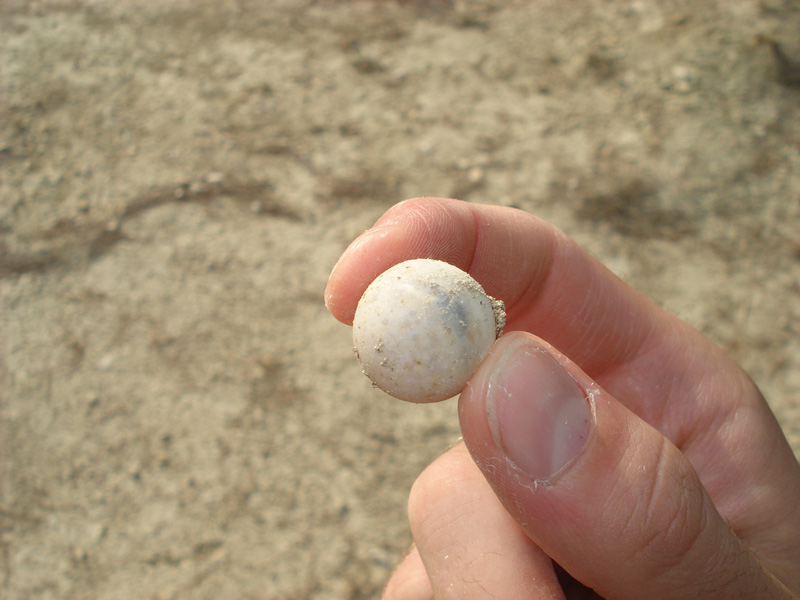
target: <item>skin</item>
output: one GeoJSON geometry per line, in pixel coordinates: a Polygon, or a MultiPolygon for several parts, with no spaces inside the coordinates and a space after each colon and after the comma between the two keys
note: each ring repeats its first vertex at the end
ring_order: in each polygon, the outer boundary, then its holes
{"type": "MultiPolygon", "coordinates": [[[[496,344],[458,400],[464,444],[447,451],[420,475],[409,496],[409,517],[415,545],[392,576],[383,597],[397,600],[497,598],[534,599],[591,598],[800,598],[800,466],[761,394],[746,374],[731,359],[696,331],[629,287],[556,228],[520,210],[425,197],[396,205],[347,249],[332,272],[325,295],[327,307],[338,320],[351,324],[357,302],[367,285],[385,269],[404,260],[424,257],[445,260],[470,273],[491,295],[507,302],[507,333],[496,344]],[[587,410],[579,438],[571,438],[568,460],[555,473],[533,476],[519,465],[539,465],[550,431],[531,431],[530,442],[511,444],[518,422],[499,420],[493,398],[500,381],[528,381],[537,370],[516,359],[523,352],[565,382],[555,397],[577,393],[577,402],[587,410]]],[[[525,410],[547,410],[548,385],[518,386],[525,410]]]]}

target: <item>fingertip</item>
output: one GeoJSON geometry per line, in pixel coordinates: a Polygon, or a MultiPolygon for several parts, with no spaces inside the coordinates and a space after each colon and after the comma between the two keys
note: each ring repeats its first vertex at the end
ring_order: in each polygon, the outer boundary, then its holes
{"type": "Polygon", "coordinates": [[[397,263],[393,261],[393,250],[392,246],[396,244],[397,232],[391,231],[397,227],[391,223],[377,224],[360,235],[346,248],[333,268],[329,277],[324,296],[326,306],[333,316],[344,323],[350,325],[353,319],[358,301],[369,283],[382,272],[397,263]]]}
{"type": "Polygon", "coordinates": [[[407,555],[394,571],[383,592],[382,600],[433,600],[434,596],[432,587],[418,550],[414,545],[407,555]]]}
{"type": "Polygon", "coordinates": [[[408,505],[409,521],[416,545],[429,578],[434,598],[477,598],[554,599],[562,597],[551,559],[535,545],[498,499],[463,445],[459,443],[437,459],[421,474],[412,487],[408,505]]]}
{"type": "Polygon", "coordinates": [[[335,318],[348,325],[352,324],[357,304],[366,288],[378,275],[398,263],[415,258],[434,258],[448,262],[464,269],[468,268],[471,258],[473,218],[464,202],[439,198],[415,198],[395,204],[371,227],[351,242],[332,269],[324,294],[325,305],[335,318]]]}

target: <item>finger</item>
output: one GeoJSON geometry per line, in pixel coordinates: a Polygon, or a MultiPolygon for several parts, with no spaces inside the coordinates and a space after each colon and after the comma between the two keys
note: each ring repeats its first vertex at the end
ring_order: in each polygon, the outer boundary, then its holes
{"type": "Polygon", "coordinates": [[[434,600],[431,584],[417,548],[414,546],[393,573],[384,591],[383,600],[434,600]]]}
{"type": "MultiPolygon", "coordinates": [[[[325,300],[334,317],[351,324],[358,300],[373,278],[394,264],[411,258],[426,257],[443,260],[469,271],[491,295],[504,301],[508,315],[507,330],[528,330],[553,343],[650,422],[676,423],[663,413],[672,405],[663,401],[700,382],[697,356],[704,356],[703,365],[716,361],[734,374],[728,383],[733,395],[755,394],[754,388],[732,363],[703,337],[628,286],[557,229],[530,214],[510,208],[471,204],[453,200],[427,198],[406,201],[390,209],[372,228],[352,243],[334,268],[326,288],[325,300]],[[637,374],[656,365],[657,377],[643,381],[637,374]]],[[[682,431],[668,432],[673,439],[689,434],[682,431]]]]}
{"type": "Polygon", "coordinates": [[[750,548],[734,534],[714,506],[689,462],[671,442],[604,391],[573,363],[530,334],[515,333],[500,339],[461,397],[459,407],[462,431],[471,454],[502,502],[534,542],[574,577],[607,598],[733,598],[790,597],[785,587],[767,573],[750,548]]]}
{"type": "Polygon", "coordinates": [[[503,507],[470,457],[462,444],[446,453],[425,470],[413,486],[409,502],[409,518],[416,545],[429,578],[436,599],[452,598],[462,600],[482,599],[547,600],[564,599],[550,560],[523,532],[503,507]]]}
{"type": "Polygon", "coordinates": [[[626,360],[645,342],[651,328],[646,321],[663,316],[653,304],[620,281],[587,253],[554,227],[530,214],[510,208],[475,204],[436,198],[423,198],[403,202],[390,209],[374,226],[353,242],[333,269],[325,294],[326,302],[333,315],[347,324],[351,323],[357,303],[366,288],[376,276],[394,264],[411,258],[426,257],[447,261],[471,273],[486,289],[487,293],[504,301],[509,315],[508,328],[542,332],[542,337],[555,340],[591,373],[626,360]],[[632,315],[637,318],[623,330],[617,327],[619,315],[632,315]],[[602,352],[589,341],[601,333],[604,342],[602,352]]]}

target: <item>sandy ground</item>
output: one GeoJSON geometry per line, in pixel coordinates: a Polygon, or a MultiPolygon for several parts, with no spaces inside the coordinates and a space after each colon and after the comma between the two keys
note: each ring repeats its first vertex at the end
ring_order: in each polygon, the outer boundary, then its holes
{"type": "Polygon", "coordinates": [[[328,316],[321,299],[327,275],[342,249],[394,202],[423,194],[522,207],[562,227],[635,286],[709,335],[742,363],[767,395],[796,451],[800,449],[800,87],[786,56],[799,58],[800,2],[787,0],[509,2],[373,2],[364,4],[271,2],[0,1],[0,306],[2,310],[0,369],[0,595],[4,598],[178,598],[375,599],[408,540],[405,499],[416,474],[459,436],[454,405],[408,406],[371,389],[352,356],[349,329],[328,316]]]}

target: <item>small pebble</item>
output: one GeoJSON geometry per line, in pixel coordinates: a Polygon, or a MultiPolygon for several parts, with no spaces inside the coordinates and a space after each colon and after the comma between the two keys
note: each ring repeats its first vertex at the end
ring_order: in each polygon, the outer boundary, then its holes
{"type": "Polygon", "coordinates": [[[377,277],[364,293],[357,307],[353,324],[355,351],[365,373],[375,385],[394,397],[411,402],[422,403],[441,401],[460,393],[503,330],[505,319],[504,303],[488,296],[480,285],[465,272],[445,262],[428,259],[415,259],[398,264],[377,277]]]}

